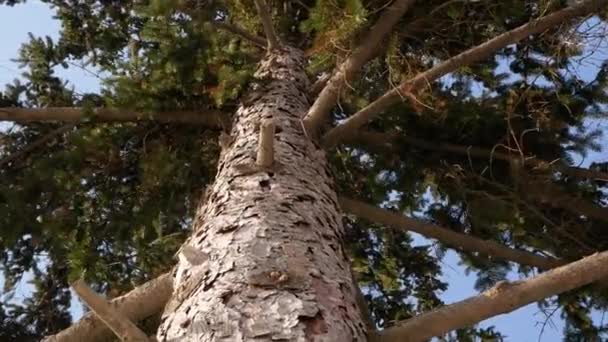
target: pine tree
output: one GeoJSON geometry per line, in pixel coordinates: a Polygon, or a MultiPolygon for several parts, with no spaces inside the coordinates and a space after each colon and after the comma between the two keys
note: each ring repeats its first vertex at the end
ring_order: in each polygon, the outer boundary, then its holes
{"type": "MultiPolygon", "coordinates": [[[[569,5],[561,1],[379,1],[99,1],[49,1],[63,25],[59,41],[31,36],[17,59],[29,71],[0,95],[0,119],[17,123],[2,135],[0,197],[2,262],[7,292],[32,269],[36,289],[30,301],[0,307],[4,339],[61,341],[112,338],[141,340],[155,334],[157,340],[422,341],[438,335],[446,340],[501,339],[499,331],[474,327],[482,320],[534,302],[561,307],[567,322],[566,339],[594,340],[605,336],[605,327],[593,325],[590,310],[605,309],[608,268],[608,247],[605,162],[582,168],[574,164],[571,155],[597,148],[598,132],[584,130],[584,121],[606,114],[608,63],[604,62],[592,82],[585,82],[568,68],[588,53],[586,49],[606,23],[608,0],[588,0],[569,5]],[[437,295],[448,286],[439,279],[441,254],[449,247],[458,250],[467,268],[478,271],[480,296],[446,306],[437,295]],[[71,67],[76,60],[95,67],[105,75],[101,94],[79,94],[54,74],[55,67],[71,67]],[[69,327],[69,283],[93,311],[69,327]],[[543,272],[522,282],[505,282],[505,276],[516,264],[521,275],[543,272]],[[408,231],[439,241],[439,247],[414,245],[408,231]],[[113,298],[113,307],[95,293],[113,298]],[[506,59],[509,71],[497,72],[506,59]]],[[[22,1],[0,1],[9,7],[22,1]]]]}

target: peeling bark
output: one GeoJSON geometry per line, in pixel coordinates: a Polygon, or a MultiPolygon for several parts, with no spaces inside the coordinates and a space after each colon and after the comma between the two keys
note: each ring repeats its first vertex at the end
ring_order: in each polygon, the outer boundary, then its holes
{"type": "Polygon", "coordinates": [[[256,73],[256,78],[268,81],[250,93],[251,102],[237,109],[229,142],[222,150],[215,183],[211,186],[206,203],[199,208],[194,225],[194,232],[183,248],[198,250],[208,258],[200,264],[188,262],[187,258],[181,258],[175,270],[174,294],[165,310],[157,336],[159,341],[366,341],[365,325],[356,303],[356,292],[347,258],[341,245],[343,228],[336,195],[324,152],[318,149],[304,133],[301,117],[309,107],[306,96],[310,85],[303,69],[304,57],[300,51],[288,47],[273,51],[264,60],[256,73]],[[259,167],[256,163],[260,124],[265,119],[272,119],[276,127],[274,139],[274,162],[271,168],[259,167]]]}

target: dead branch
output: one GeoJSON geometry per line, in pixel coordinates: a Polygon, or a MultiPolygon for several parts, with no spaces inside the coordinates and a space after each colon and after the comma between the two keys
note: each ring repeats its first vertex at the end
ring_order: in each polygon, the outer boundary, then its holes
{"type": "Polygon", "coordinates": [[[274,161],[274,152],[273,143],[275,130],[275,126],[272,119],[265,119],[260,126],[259,143],[258,141],[257,159],[256,161],[257,165],[263,168],[267,168],[271,167],[274,161]]]}
{"type": "Polygon", "coordinates": [[[331,148],[348,135],[353,133],[359,128],[381,113],[390,106],[400,101],[402,97],[408,94],[415,94],[428,84],[447,74],[452,72],[463,66],[469,65],[489,57],[493,53],[498,50],[532,35],[540,33],[552,27],[571,19],[587,15],[608,5],[608,0],[585,0],[576,5],[560,10],[548,15],[534,20],[517,28],[504,33],[484,43],[467,50],[404,82],[400,85],[374,101],[331,130],[323,137],[322,142],[325,147],[331,148]]]}

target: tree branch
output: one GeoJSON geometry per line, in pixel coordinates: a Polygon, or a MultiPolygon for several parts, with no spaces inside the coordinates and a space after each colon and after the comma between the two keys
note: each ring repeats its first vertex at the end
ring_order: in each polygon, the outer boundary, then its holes
{"type": "MultiPolygon", "coordinates": [[[[569,166],[560,162],[551,163],[531,157],[527,158],[497,151],[476,147],[437,142],[432,143],[424,140],[398,134],[397,132],[382,133],[368,132],[359,132],[355,135],[349,136],[348,141],[358,141],[372,147],[381,153],[401,144],[406,144],[420,148],[434,151],[459,154],[465,156],[490,160],[494,159],[501,160],[519,165],[528,165],[541,170],[553,169],[564,174],[581,178],[608,179],[608,174],[601,172],[569,166]]],[[[588,200],[575,198],[565,193],[553,184],[545,183],[543,184],[529,184],[529,189],[535,188],[526,192],[530,197],[550,206],[563,209],[577,215],[602,220],[608,222],[608,209],[600,206],[588,200]]]]}
{"type": "Polygon", "coordinates": [[[56,129],[50,132],[31,143],[21,150],[11,154],[1,159],[0,160],[0,167],[24,156],[28,154],[36,149],[66,132],[76,126],[73,124],[67,124],[56,129]]]}
{"type": "Polygon", "coordinates": [[[278,37],[273,26],[271,15],[271,11],[265,0],[254,0],[258,14],[260,17],[265,33],[267,42],[268,50],[273,50],[277,48],[281,45],[278,37]]]}
{"type": "Polygon", "coordinates": [[[537,182],[529,182],[524,183],[529,190],[525,192],[529,197],[549,206],[562,209],[578,216],[582,216],[608,222],[608,208],[603,207],[587,199],[572,196],[551,183],[537,182]]]}
{"type": "Polygon", "coordinates": [[[377,47],[384,37],[388,34],[401,18],[413,4],[416,0],[395,0],[383,13],[361,42],[361,43],[347,59],[338,68],[321,92],[309,110],[308,114],[304,117],[303,122],[309,134],[317,135],[319,129],[331,110],[336,104],[340,93],[345,84],[350,83],[363,66],[374,54],[377,47]]]}
{"type": "Polygon", "coordinates": [[[264,49],[268,46],[267,40],[263,38],[249,32],[233,24],[221,21],[215,21],[211,24],[218,28],[232,33],[238,35],[257,46],[264,49]]]}
{"type": "MultiPolygon", "coordinates": [[[[118,122],[141,121],[152,120],[167,123],[189,123],[198,124],[212,128],[220,128],[227,127],[229,120],[228,115],[218,110],[188,111],[182,111],[149,113],[118,109],[102,108],[92,109],[91,118],[93,121],[104,122],[109,122],[114,121],[118,122]]],[[[39,121],[52,121],[79,122],[86,119],[88,114],[86,109],[77,107],[61,107],[27,108],[5,107],[0,109],[0,121],[28,122],[39,121]]]]}
{"type": "Polygon", "coordinates": [[[148,336],[142,332],[139,328],[117,310],[116,310],[103,298],[96,293],[82,280],[78,280],[72,284],[72,287],[78,295],[95,314],[96,316],[108,326],[121,341],[134,341],[145,342],[149,341],[148,336]]]}
{"type": "Polygon", "coordinates": [[[267,119],[262,121],[260,125],[260,129],[256,164],[261,167],[267,168],[273,165],[274,159],[274,152],[273,143],[274,139],[275,127],[274,123],[272,119],[267,119]]]}
{"type": "MultiPolygon", "coordinates": [[[[132,321],[139,321],[161,311],[171,296],[173,284],[171,273],[167,273],[157,278],[146,283],[136,288],[124,295],[116,298],[111,301],[111,305],[132,321]]],[[[43,341],[50,342],[92,341],[110,337],[112,333],[98,317],[92,313],[87,313],[77,322],[68,328],[54,335],[48,337],[43,341]]]]}
{"type": "Polygon", "coordinates": [[[467,50],[406,81],[368,105],[328,132],[322,139],[323,145],[329,148],[333,147],[347,135],[352,133],[392,105],[399,102],[402,97],[411,97],[426,85],[449,73],[454,71],[463,66],[472,64],[488,57],[493,53],[498,50],[532,35],[540,33],[556,25],[571,19],[589,14],[608,5],[608,0],[586,0],[576,5],[560,10],[548,15],[534,20],[517,28],[502,34],[482,44],[467,50]]]}
{"type": "Polygon", "coordinates": [[[433,224],[409,218],[393,212],[350,199],[343,197],[339,198],[340,205],[343,210],[361,218],[405,231],[412,231],[423,235],[427,237],[436,239],[441,242],[461,250],[483,254],[490,257],[536,267],[545,270],[563,265],[566,262],[559,260],[540,256],[526,251],[513,249],[490,240],[485,240],[449,230],[433,224]]]}
{"type": "Polygon", "coordinates": [[[453,153],[469,157],[491,160],[494,159],[509,162],[515,162],[534,167],[538,169],[553,169],[567,175],[578,178],[585,178],[608,181],[608,173],[578,167],[574,167],[567,165],[560,161],[554,162],[550,162],[532,157],[526,157],[522,158],[521,156],[478,147],[439,142],[431,142],[421,139],[405,135],[401,135],[396,132],[380,133],[368,131],[360,131],[353,135],[349,135],[346,141],[359,142],[378,150],[379,151],[386,151],[387,147],[396,146],[403,143],[419,148],[434,151],[449,153],[453,153]]]}
{"type": "Polygon", "coordinates": [[[473,325],[483,320],[497,315],[511,312],[530,303],[580,287],[601,279],[608,275],[608,252],[602,252],[546,272],[525,281],[509,282],[500,282],[490,289],[479,295],[451,305],[446,306],[410,319],[380,332],[376,341],[402,341],[412,342],[423,341],[446,333],[452,330],[473,325]]]}

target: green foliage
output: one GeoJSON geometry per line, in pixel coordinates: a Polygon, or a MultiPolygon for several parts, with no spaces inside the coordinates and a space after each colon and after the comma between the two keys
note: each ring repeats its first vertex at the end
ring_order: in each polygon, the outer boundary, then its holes
{"type": "MultiPolygon", "coordinates": [[[[96,123],[91,108],[105,106],[145,111],[218,109],[233,113],[249,83],[262,52],[244,38],[216,28],[212,21],[235,23],[255,34],[264,35],[252,1],[49,1],[62,24],[59,40],[30,36],[17,57],[26,71],[23,82],[16,81],[0,93],[0,107],[82,106],[87,119],[37,149],[0,166],[0,257],[6,293],[14,292],[20,282],[33,278],[33,295],[21,304],[4,300],[0,308],[0,339],[28,341],[62,329],[70,323],[68,281],[83,276],[98,290],[114,297],[167,270],[174,262],[173,255],[187,235],[203,189],[213,180],[219,151],[216,131],[186,125],[149,123],[96,123]],[[71,67],[74,60],[96,67],[104,77],[101,94],[79,94],[54,74],[57,67],[71,67]]],[[[600,150],[600,132],[585,127],[589,119],[605,119],[608,102],[608,62],[599,65],[591,83],[571,70],[589,51],[591,34],[566,24],[500,50],[496,56],[461,69],[417,94],[419,103],[402,102],[365,128],[372,131],[398,133],[392,148],[369,145],[341,146],[329,155],[339,192],[409,215],[420,216],[455,231],[570,260],[608,248],[606,223],[534,196],[550,188],[561,196],[607,209],[607,181],[577,179],[549,169],[509,162],[494,155],[499,152],[517,158],[528,157],[574,165],[574,156],[600,150]],[[491,151],[485,156],[474,155],[468,147],[491,151]],[[439,148],[447,144],[462,146],[461,152],[439,148]],[[412,143],[412,138],[428,143],[434,148],[412,143]]],[[[433,1],[417,2],[378,50],[376,56],[341,96],[333,121],[344,119],[393,87],[430,66],[542,14],[565,6],[566,1],[433,1]]],[[[440,294],[448,285],[441,280],[441,260],[447,247],[428,243],[374,224],[348,218],[346,248],[376,324],[381,328],[441,305],[440,294]]],[[[310,59],[307,69],[313,78],[344,60],[367,29],[375,22],[387,2],[350,0],[284,1],[269,1],[280,38],[304,50],[310,59]]],[[[592,340],[606,337],[606,327],[590,320],[592,310],[606,310],[606,293],[583,289],[541,302],[541,307],[558,306],[567,322],[566,340],[592,340]]],[[[527,276],[532,270],[461,252],[463,267],[478,274],[477,289],[482,290],[516,272],[527,276]]],[[[34,123],[12,127],[1,134],[1,157],[15,154],[60,126],[55,124],[34,123]]],[[[446,341],[495,341],[504,338],[492,328],[472,328],[458,330],[440,338],[446,341]]],[[[589,168],[608,173],[608,162],[600,159],[589,168]]],[[[21,1],[0,1],[9,7],[21,1]]]]}

